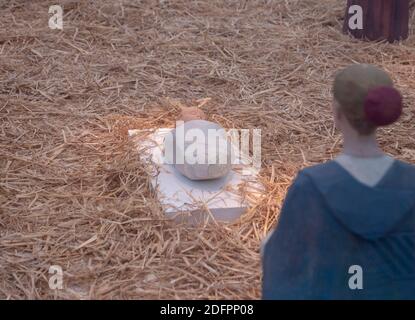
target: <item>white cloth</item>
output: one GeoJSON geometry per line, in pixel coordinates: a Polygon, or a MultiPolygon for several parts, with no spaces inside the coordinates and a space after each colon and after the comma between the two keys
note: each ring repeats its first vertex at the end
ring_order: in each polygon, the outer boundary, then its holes
{"type": "Polygon", "coordinates": [[[203,120],[192,120],[177,126],[171,133],[166,136],[164,144],[165,144],[164,153],[166,161],[171,164],[183,175],[192,180],[208,180],[217,179],[228,175],[232,168],[231,157],[231,145],[225,130],[219,124],[203,120]]]}
{"type": "Polygon", "coordinates": [[[372,187],[376,186],[381,180],[393,164],[394,160],[392,157],[386,155],[378,157],[368,158],[364,158],[352,156],[350,155],[342,154],[334,160],[338,163],[347,171],[357,180],[361,183],[366,185],[372,187]]]}

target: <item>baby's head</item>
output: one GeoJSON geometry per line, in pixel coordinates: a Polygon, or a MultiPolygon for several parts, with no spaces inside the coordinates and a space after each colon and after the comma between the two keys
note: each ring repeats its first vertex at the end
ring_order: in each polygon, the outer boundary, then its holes
{"type": "Polygon", "coordinates": [[[334,97],[335,124],[341,131],[345,125],[345,120],[356,131],[361,135],[370,135],[374,133],[377,127],[390,125],[399,119],[402,112],[402,98],[398,90],[394,88],[392,80],[388,74],[379,68],[370,65],[362,64],[355,64],[340,71],[335,78],[333,89],[334,97]]]}
{"type": "Polygon", "coordinates": [[[207,118],[205,114],[200,108],[196,107],[181,107],[181,112],[178,120],[182,120],[182,121],[186,122],[194,120],[206,120],[207,118]]]}

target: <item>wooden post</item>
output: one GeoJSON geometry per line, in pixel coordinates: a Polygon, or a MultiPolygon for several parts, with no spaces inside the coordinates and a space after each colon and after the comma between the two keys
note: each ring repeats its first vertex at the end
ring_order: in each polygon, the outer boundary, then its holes
{"type": "Polygon", "coordinates": [[[355,37],[361,39],[365,39],[373,41],[380,40],[387,40],[391,42],[403,40],[408,37],[409,27],[409,0],[348,0],[347,5],[343,30],[345,33],[349,33],[355,37]],[[354,5],[359,5],[363,10],[363,29],[356,29],[352,30],[349,25],[349,21],[353,14],[349,13],[349,8],[354,5]]]}

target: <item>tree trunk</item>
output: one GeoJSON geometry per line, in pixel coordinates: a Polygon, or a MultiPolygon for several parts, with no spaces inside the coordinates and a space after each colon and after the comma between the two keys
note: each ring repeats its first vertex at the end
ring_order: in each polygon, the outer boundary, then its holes
{"type": "Polygon", "coordinates": [[[408,38],[409,10],[409,0],[348,0],[343,30],[346,33],[350,33],[355,37],[361,39],[365,39],[373,41],[380,40],[387,40],[391,42],[402,40],[408,38]],[[363,29],[354,29],[350,28],[349,22],[353,14],[349,13],[349,8],[353,5],[359,5],[363,10],[363,29]]]}

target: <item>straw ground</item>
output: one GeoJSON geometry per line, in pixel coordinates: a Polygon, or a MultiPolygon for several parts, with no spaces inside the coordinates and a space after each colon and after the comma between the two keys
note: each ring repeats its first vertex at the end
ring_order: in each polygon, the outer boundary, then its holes
{"type": "Polygon", "coordinates": [[[48,1],[0,0],[0,299],[137,299],[141,298],[182,299],[260,299],[261,277],[260,244],[267,232],[275,226],[282,201],[289,185],[299,169],[335,157],[341,146],[340,137],[333,127],[330,111],[331,83],[336,70],[351,63],[360,62],[376,64],[390,72],[405,97],[405,114],[398,124],[381,131],[381,142],[387,152],[403,160],[415,162],[415,15],[411,10],[411,37],[401,44],[359,42],[341,33],[345,0],[235,1],[138,0],[100,1],[56,1],[64,7],[64,27],[62,31],[48,29],[48,1]],[[194,228],[176,225],[164,218],[157,201],[149,186],[149,176],[127,137],[127,129],[172,126],[180,105],[197,105],[206,98],[211,99],[201,107],[211,119],[231,128],[261,128],[263,138],[261,177],[267,189],[267,197],[234,225],[216,225],[194,228]],[[65,273],[63,290],[50,290],[48,283],[50,265],[60,265],[65,273]]]}

